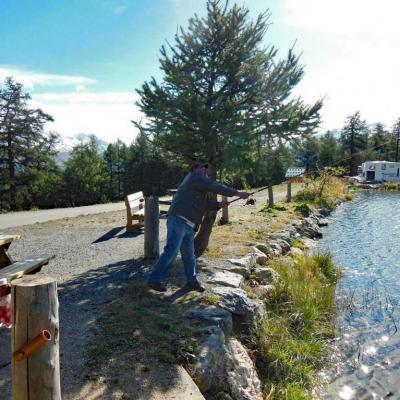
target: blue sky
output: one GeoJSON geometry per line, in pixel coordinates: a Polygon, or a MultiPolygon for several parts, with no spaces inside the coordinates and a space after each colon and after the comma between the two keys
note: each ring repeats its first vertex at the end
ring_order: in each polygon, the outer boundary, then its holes
{"type": "MultiPolygon", "coordinates": [[[[118,136],[128,144],[132,141],[136,133],[130,120],[142,117],[134,104],[137,97],[134,90],[152,76],[160,77],[158,57],[160,47],[167,40],[172,43],[178,26],[186,27],[188,18],[195,13],[205,14],[206,0],[0,0],[0,38],[0,82],[8,75],[23,83],[32,96],[33,105],[41,107],[55,118],[55,122],[47,127],[58,132],[65,138],[81,132],[92,133],[107,141],[115,141],[118,136]]],[[[390,127],[400,115],[397,96],[400,85],[400,58],[398,54],[400,43],[400,29],[397,20],[400,8],[396,0],[270,0],[244,0],[237,2],[249,8],[253,17],[269,7],[271,25],[266,36],[266,43],[274,44],[283,56],[296,40],[296,50],[302,53],[302,62],[305,66],[306,76],[295,92],[309,102],[325,97],[322,130],[341,128],[347,115],[359,110],[368,123],[380,121],[390,127]]]]}

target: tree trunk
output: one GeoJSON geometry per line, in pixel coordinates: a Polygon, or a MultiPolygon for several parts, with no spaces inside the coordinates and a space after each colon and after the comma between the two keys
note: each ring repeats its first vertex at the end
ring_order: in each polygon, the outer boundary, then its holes
{"type": "Polygon", "coordinates": [[[9,206],[12,211],[15,211],[17,207],[16,206],[16,189],[15,168],[14,155],[12,147],[12,138],[11,133],[8,133],[8,167],[9,173],[10,195],[9,199],[10,203],[9,206]]]}
{"type": "MultiPolygon", "coordinates": [[[[215,222],[217,215],[217,211],[207,211],[204,216],[199,230],[195,237],[195,254],[196,258],[201,256],[205,251],[207,249],[214,222],[215,222]]],[[[209,158],[209,167],[208,172],[211,179],[215,180],[216,178],[215,156],[209,158]]],[[[217,194],[209,194],[209,200],[215,202],[217,201],[217,194]]]]}
{"type": "Polygon", "coordinates": [[[207,248],[212,230],[213,225],[216,219],[217,211],[207,211],[203,218],[200,228],[195,238],[195,254],[196,258],[201,256],[207,248]]]}
{"type": "Polygon", "coordinates": [[[13,353],[18,352],[21,348],[25,349],[24,354],[29,357],[19,360],[18,356],[12,358],[12,382],[13,400],[61,400],[59,357],[59,328],[57,284],[53,278],[36,275],[28,275],[12,282],[13,315],[12,348],[13,353]],[[45,330],[50,333],[48,340],[43,346],[36,349],[32,344],[32,340],[45,330]],[[27,347],[22,347],[28,343],[32,345],[27,347]],[[29,347],[33,352],[28,351],[29,347]]]}

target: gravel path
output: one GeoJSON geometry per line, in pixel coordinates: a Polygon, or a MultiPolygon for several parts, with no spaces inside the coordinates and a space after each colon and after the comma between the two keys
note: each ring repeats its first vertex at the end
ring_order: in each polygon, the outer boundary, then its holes
{"type": "MultiPolygon", "coordinates": [[[[0,234],[19,234],[22,238],[11,245],[10,252],[15,259],[24,259],[34,255],[54,254],[56,256],[40,273],[57,278],[59,290],[60,314],[60,354],[62,394],[64,400],[75,400],[89,397],[78,395],[84,383],[84,356],[96,318],[98,309],[117,295],[120,288],[138,279],[144,279],[150,268],[142,261],[143,251],[143,233],[127,234],[124,227],[126,222],[125,210],[67,218],[22,226],[10,225],[5,230],[1,224],[0,234]]],[[[3,367],[10,359],[10,332],[0,327],[0,387],[1,399],[11,399],[10,365],[3,367]]],[[[245,213],[250,213],[252,208],[242,208],[244,202],[236,202],[230,207],[238,210],[245,217],[245,213]]],[[[160,245],[164,244],[166,233],[165,220],[160,221],[160,245]]],[[[259,205],[266,201],[266,192],[256,195],[259,205]]],[[[277,193],[275,200],[283,198],[285,193],[277,193]]]]}
{"type": "MultiPolygon", "coordinates": [[[[2,229],[1,233],[20,234],[22,238],[11,245],[10,252],[15,259],[24,259],[32,255],[55,254],[55,259],[42,269],[42,273],[57,279],[59,288],[61,344],[61,353],[60,357],[63,400],[73,400],[84,372],[82,369],[86,345],[89,341],[91,329],[95,321],[96,311],[100,305],[115,297],[121,287],[128,284],[134,279],[138,279],[150,268],[142,263],[143,249],[143,234],[126,234],[125,227],[125,211],[115,211],[99,214],[82,216],[15,228],[2,229]]],[[[9,361],[10,353],[10,332],[0,327],[0,367],[9,361]]],[[[0,368],[0,392],[5,399],[11,398],[10,383],[10,366],[0,368]]],[[[165,239],[165,221],[162,219],[160,226],[160,241],[165,239]]]]}
{"type": "Polygon", "coordinates": [[[25,211],[0,214],[0,225],[1,229],[21,226],[50,221],[65,218],[69,218],[84,215],[115,211],[124,210],[125,206],[124,202],[120,202],[116,203],[111,203],[77,207],[69,208],[63,208],[43,210],[33,211],[25,211]]]}

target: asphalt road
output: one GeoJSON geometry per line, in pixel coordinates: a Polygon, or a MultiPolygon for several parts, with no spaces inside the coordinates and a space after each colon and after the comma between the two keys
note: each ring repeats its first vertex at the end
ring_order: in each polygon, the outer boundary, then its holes
{"type": "Polygon", "coordinates": [[[117,211],[125,209],[125,205],[123,201],[116,203],[111,203],[87,206],[68,208],[62,208],[45,210],[16,212],[3,214],[0,214],[0,229],[2,229],[27,225],[54,220],[74,217],[82,215],[95,214],[112,211],[117,211]]]}

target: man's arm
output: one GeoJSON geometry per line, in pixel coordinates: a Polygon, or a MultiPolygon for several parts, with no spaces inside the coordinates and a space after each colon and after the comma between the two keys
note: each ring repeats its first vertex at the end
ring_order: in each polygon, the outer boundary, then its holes
{"type": "Polygon", "coordinates": [[[251,193],[244,192],[240,192],[237,190],[219,183],[207,177],[198,175],[193,180],[193,186],[196,190],[218,194],[230,197],[233,196],[237,196],[244,199],[248,197],[251,193]]]}

